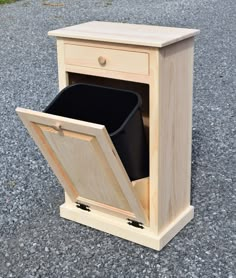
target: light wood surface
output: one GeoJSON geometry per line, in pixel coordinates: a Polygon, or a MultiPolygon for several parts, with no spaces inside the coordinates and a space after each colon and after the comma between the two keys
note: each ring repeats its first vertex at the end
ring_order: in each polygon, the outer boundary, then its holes
{"type": "Polygon", "coordinates": [[[51,36],[61,37],[68,38],[74,38],[93,41],[100,41],[114,43],[124,44],[139,45],[155,47],[163,47],[168,45],[185,39],[193,36],[199,33],[199,30],[194,29],[176,28],[157,26],[151,26],[134,24],[116,23],[106,22],[92,21],[94,22],[89,22],[52,31],[48,33],[51,36]]]}
{"type": "Polygon", "coordinates": [[[159,134],[161,131],[159,127],[159,97],[160,93],[159,86],[159,54],[158,50],[153,50],[150,54],[150,70],[149,99],[149,155],[150,153],[149,160],[149,164],[150,182],[149,186],[150,202],[150,226],[153,232],[158,233],[158,194],[159,178],[158,174],[159,154],[159,134]]]}
{"type": "Polygon", "coordinates": [[[133,187],[137,197],[140,201],[149,219],[149,178],[144,178],[134,181],[132,181],[133,187]]]}
{"type": "Polygon", "coordinates": [[[66,72],[71,73],[76,73],[80,74],[82,73],[88,75],[106,78],[110,78],[120,80],[125,80],[130,81],[143,83],[148,84],[150,79],[148,75],[143,75],[125,72],[114,71],[108,70],[104,68],[99,70],[96,68],[84,67],[76,65],[66,65],[65,68],[66,72]]]}
{"type": "Polygon", "coordinates": [[[161,233],[166,226],[170,223],[184,210],[190,206],[190,197],[191,153],[191,141],[192,119],[192,87],[193,65],[193,39],[191,38],[159,50],[159,77],[158,126],[158,169],[157,173],[158,177],[157,199],[158,205],[158,232],[161,233]]]}
{"type": "Polygon", "coordinates": [[[145,211],[137,197],[132,185],[107,132],[104,126],[62,117],[40,112],[19,108],[17,108],[17,112],[34,140],[39,147],[60,181],[72,200],[78,199],[79,196],[91,201],[91,207],[94,202],[99,203],[109,211],[109,206],[117,208],[117,212],[126,216],[130,216],[132,211],[134,217],[147,225],[148,221],[145,211]],[[54,126],[60,126],[60,131],[55,130],[54,126]]]}
{"type": "Polygon", "coordinates": [[[191,206],[187,208],[172,222],[166,227],[161,234],[157,234],[152,231],[149,227],[144,226],[144,229],[134,227],[127,224],[127,221],[112,215],[108,215],[100,211],[92,210],[89,212],[83,211],[77,208],[71,203],[67,202],[60,207],[60,216],[62,217],[99,230],[122,238],[148,247],[157,250],[161,250],[182,228],[193,218],[193,214],[194,210],[191,206]]]}
{"type": "Polygon", "coordinates": [[[103,204],[113,206],[124,210],[131,211],[130,207],[126,199],[119,186],[118,182],[113,173],[109,169],[109,164],[103,153],[95,136],[66,130],[63,129],[61,133],[56,131],[52,127],[46,126],[38,125],[42,131],[47,143],[49,144],[56,156],[67,173],[80,196],[103,204]],[[105,189],[103,185],[109,185],[105,189]],[[113,194],[114,191],[118,194],[113,194]]]}
{"type": "Polygon", "coordinates": [[[110,43],[85,41],[81,40],[58,38],[59,42],[57,43],[58,47],[58,61],[59,79],[60,89],[63,89],[68,83],[68,74],[73,73],[82,73],[91,76],[95,76],[112,79],[132,81],[142,83],[149,83],[149,49],[141,46],[127,46],[110,43]],[[100,66],[97,59],[102,55],[107,57],[107,53],[111,53],[108,56],[108,60],[105,66],[100,66]],[[76,48],[71,53],[67,48],[69,46],[76,48]],[[82,56],[79,50],[83,50],[85,52],[82,56]],[[127,53],[130,53],[130,57],[127,57],[127,53]],[[65,57],[67,49],[67,59],[65,57]],[[88,50],[92,53],[87,53],[88,50]],[[129,63],[126,62],[128,58],[129,63]],[[139,58],[141,54],[141,59],[139,58]]]}
{"type": "Polygon", "coordinates": [[[68,74],[66,70],[65,59],[64,42],[64,40],[59,38],[57,40],[57,53],[58,71],[58,76],[59,88],[60,92],[64,87],[66,87],[68,83],[68,74]]]}
{"type": "Polygon", "coordinates": [[[79,39],[65,38],[60,38],[60,37],[56,39],[59,39],[64,41],[64,44],[71,44],[81,46],[85,46],[97,48],[102,48],[109,49],[132,52],[144,53],[148,53],[149,50],[154,49],[151,47],[137,45],[133,45],[119,44],[110,42],[96,41],[91,41],[79,39]]]}
{"type": "Polygon", "coordinates": [[[102,48],[86,46],[71,44],[65,44],[65,64],[68,65],[86,67],[122,72],[126,72],[135,74],[139,74],[148,75],[149,67],[149,60],[148,53],[141,53],[129,51],[125,51],[106,48],[102,48]],[[126,61],[129,60],[129,63],[126,61]],[[102,65],[100,64],[102,61],[102,65]]]}

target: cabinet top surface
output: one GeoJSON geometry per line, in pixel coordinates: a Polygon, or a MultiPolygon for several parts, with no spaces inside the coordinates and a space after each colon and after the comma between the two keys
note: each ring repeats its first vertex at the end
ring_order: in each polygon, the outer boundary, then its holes
{"type": "Polygon", "coordinates": [[[109,42],[124,44],[137,45],[155,47],[163,47],[182,40],[187,38],[192,37],[199,33],[200,31],[196,29],[192,29],[178,28],[158,26],[146,25],[133,24],[94,21],[63,28],[51,31],[48,34],[52,36],[67,38],[72,38],[86,40],[109,42]]]}

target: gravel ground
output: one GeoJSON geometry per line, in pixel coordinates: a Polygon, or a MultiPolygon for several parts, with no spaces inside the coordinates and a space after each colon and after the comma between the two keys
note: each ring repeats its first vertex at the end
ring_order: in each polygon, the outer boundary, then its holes
{"type": "Polygon", "coordinates": [[[0,194],[0,277],[124,277],[236,277],[235,266],[236,251],[235,246],[236,225],[235,221],[236,203],[235,193],[236,173],[236,158],[235,149],[236,137],[235,99],[236,75],[235,68],[236,62],[235,47],[236,39],[235,0],[175,0],[145,0],[94,0],[64,0],[64,6],[53,7],[45,5],[39,0],[24,0],[13,4],[0,6],[0,128],[0,165],[1,169],[0,194]],[[63,203],[63,191],[14,111],[17,106],[38,110],[42,110],[57,93],[58,88],[55,39],[46,36],[49,30],[80,23],[92,20],[100,20],[184,27],[201,29],[201,34],[196,38],[194,84],[193,125],[192,199],[195,210],[195,219],[184,229],[160,252],[155,251],[63,219],[59,217],[59,205],[63,203]]]}

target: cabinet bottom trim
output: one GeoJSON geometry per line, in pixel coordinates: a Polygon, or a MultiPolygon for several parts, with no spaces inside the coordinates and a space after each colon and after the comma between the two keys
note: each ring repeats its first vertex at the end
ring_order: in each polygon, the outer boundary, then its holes
{"type": "Polygon", "coordinates": [[[159,251],[193,218],[194,214],[194,210],[193,206],[190,206],[169,225],[161,234],[157,235],[152,232],[149,227],[144,227],[144,229],[138,229],[132,225],[128,225],[128,219],[126,222],[122,219],[102,213],[98,211],[91,211],[88,213],[87,211],[79,210],[74,205],[65,203],[60,206],[60,216],[66,219],[74,221],[79,223],[96,229],[119,237],[136,243],[159,251]]]}

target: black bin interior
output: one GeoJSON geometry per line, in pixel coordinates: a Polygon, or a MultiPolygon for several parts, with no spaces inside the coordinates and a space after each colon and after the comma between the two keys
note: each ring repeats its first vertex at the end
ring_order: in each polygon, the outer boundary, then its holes
{"type": "Polygon", "coordinates": [[[56,115],[80,120],[104,125],[106,128],[110,136],[124,166],[130,179],[135,180],[149,176],[149,163],[148,148],[145,136],[140,108],[142,103],[140,96],[134,92],[105,87],[86,84],[76,84],[67,87],[62,90],[47,107],[43,112],[56,115]]]}

